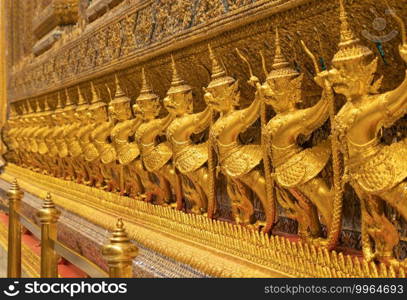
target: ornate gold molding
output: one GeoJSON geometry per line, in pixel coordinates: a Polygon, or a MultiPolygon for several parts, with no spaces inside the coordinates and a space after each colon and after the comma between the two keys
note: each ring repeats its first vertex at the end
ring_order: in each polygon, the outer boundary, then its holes
{"type": "Polygon", "coordinates": [[[287,238],[279,236],[269,236],[243,227],[197,215],[187,214],[168,208],[109,193],[93,188],[39,174],[10,164],[0,178],[10,182],[14,177],[18,178],[20,184],[23,189],[42,198],[47,191],[52,192],[57,205],[109,230],[113,230],[118,216],[125,220],[129,236],[147,247],[183,263],[188,264],[209,275],[224,277],[273,277],[278,276],[313,277],[405,277],[405,268],[396,269],[383,264],[369,263],[357,256],[346,255],[314,246],[300,241],[291,241],[287,238]]]}
{"type": "MultiPolygon", "coordinates": [[[[125,2],[118,6],[116,11],[103,19],[103,24],[90,24],[83,33],[75,32],[80,36],[66,37],[70,41],[59,47],[55,47],[45,56],[41,56],[20,68],[13,74],[9,92],[12,99],[16,101],[52,92],[62,88],[105,75],[121,69],[140,64],[165,53],[169,53],[217,36],[229,31],[268,17],[281,14],[285,12],[317,1],[313,0],[297,0],[257,1],[252,3],[247,0],[243,1],[241,6],[236,5],[224,6],[222,1],[202,0],[193,15],[183,12],[188,10],[184,4],[172,4],[162,5],[150,0],[129,4],[125,2]],[[113,57],[107,54],[109,45],[105,36],[114,34],[115,27],[119,26],[123,32],[120,44],[125,45],[130,37],[124,33],[126,19],[130,17],[136,20],[135,29],[132,34],[136,39],[131,51],[121,51],[120,57],[113,57]],[[76,59],[86,58],[79,63],[76,59]]],[[[332,5],[331,1],[327,1],[327,5],[332,5]]]]}

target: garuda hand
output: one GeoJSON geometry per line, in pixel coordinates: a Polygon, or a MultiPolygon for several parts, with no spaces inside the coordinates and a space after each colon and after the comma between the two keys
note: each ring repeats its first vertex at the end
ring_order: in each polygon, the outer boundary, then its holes
{"type": "Polygon", "coordinates": [[[407,44],[402,44],[404,45],[400,45],[399,48],[400,55],[405,62],[407,63],[407,44]]]}

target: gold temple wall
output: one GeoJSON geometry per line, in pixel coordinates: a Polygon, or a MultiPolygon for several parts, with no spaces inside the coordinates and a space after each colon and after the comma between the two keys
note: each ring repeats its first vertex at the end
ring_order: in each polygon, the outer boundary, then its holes
{"type": "MultiPolygon", "coordinates": [[[[193,20],[191,15],[183,12],[192,9],[192,4],[187,1],[181,4],[188,7],[174,7],[170,4],[162,5],[153,1],[137,1],[134,6],[124,4],[103,17],[103,23],[96,21],[87,26],[83,33],[76,29],[50,51],[40,57],[21,59],[9,81],[9,99],[15,101],[39,96],[92,79],[98,78],[97,83],[111,82],[111,76],[117,71],[121,71],[132,99],[138,95],[140,87],[140,75],[141,65],[147,68],[154,83],[154,88],[159,95],[164,95],[169,86],[171,75],[169,54],[173,52],[180,63],[180,71],[196,89],[198,102],[202,101],[201,87],[209,82],[208,72],[210,64],[207,54],[207,45],[209,41],[219,53],[229,73],[239,79],[242,85],[244,105],[253,98],[253,91],[246,85],[247,77],[246,65],[236,62],[239,58],[232,49],[239,47],[249,56],[254,68],[254,73],[262,77],[261,61],[257,52],[262,49],[268,59],[272,58],[274,51],[273,39],[276,26],[281,30],[282,44],[287,57],[305,71],[311,96],[319,90],[311,82],[313,74],[311,62],[301,49],[299,41],[302,39],[329,62],[335,52],[339,34],[339,21],[336,17],[337,13],[337,1],[293,0],[259,1],[249,4],[249,0],[239,2],[241,7],[225,12],[225,8],[214,5],[204,13],[199,13],[205,8],[206,2],[213,3],[209,1],[200,1],[201,8],[197,7],[193,20]],[[123,47],[127,43],[124,25],[127,16],[132,17],[136,20],[133,33],[135,41],[130,49],[123,47]],[[111,54],[112,42],[110,35],[121,45],[121,50],[111,54]],[[315,37],[315,28],[319,31],[321,38],[321,48],[315,37]],[[170,18],[164,14],[174,11],[170,18]],[[120,35],[114,32],[120,29],[120,35]],[[81,61],[85,55],[87,60],[81,61]]],[[[392,70],[385,79],[383,89],[391,89],[398,85],[402,78],[402,64],[395,46],[401,43],[398,35],[383,45],[388,65],[380,64],[379,74],[392,70]]],[[[376,1],[348,1],[353,27],[368,30],[376,16],[368,9],[373,5],[379,14],[387,10],[385,5],[376,1]]],[[[404,1],[394,1],[390,4],[403,15],[405,6],[404,1]]],[[[388,31],[395,30],[397,24],[389,18],[388,31]]],[[[367,45],[377,54],[377,49],[374,43],[365,39],[367,45]]]]}
{"type": "MultiPolygon", "coordinates": [[[[194,88],[194,112],[202,111],[205,106],[202,87],[206,87],[210,81],[211,64],[207,44],[211,45],[221,59],[229,75],[239,80],[241,95],[241,108],[247,107],[254,99],[255,89],[248,84],[249,74],[246,64],[242,63],[234,49],[239,48],[248,58],[261,82],[265,80],[259,50],[264,52],[269,69],[275,53],[274,37],[276,27],[280,32],[282,49],[289,62],[304,74],[302,107],[308,107],[317,101],[321,91],[314,81],[315,72],[311,61],[301,47],[300,40],[304,40],[310,49],[323,59],[329,69],[332,58],[338,49],[340,23],[338,17],[338,0],[224,0],[166,1],[161,0],[123,1],[88,24],[83,24],[79,16],[77,24],[63,25],[64,34],[52,45],[51,49],[36,57],[31,51],[37,39],[30,32],[30,12],[35,9],[21,0],[3,0],[7,4],[8,36],[8,81],[7,98],[9,103],[14,103],[20,114],[20,104],[26,101],[48,101],[54,109],[57,104],[57,95],[67,87],[71,100],[78,102],[77,86],[81,87],[87,100],[91,99],[91,81],[102,91],[102,99],[108,104],[110,98],[106,85],[115,93],[114,76],[118,73],[121,85],[134,102],[141,90],[141,68],[145,69],[155,92],[163,99],[171,84],[171,54],[175,57],[181,77],[194,88]]],[[[380,92],[392,91],[404,80],[405,68],[398,52],[398,46],[401,42],[397,23],[387,14],[385,2],[374,0],[345,0],[350,22],[363,44],[367,46],[380,58],[377,76],[385,75],[380,92]],[[392,38],[382,44],[383,53],[369,37],[369,33],[375,33],[374,22],[378,16],[386,18],[387,23],[385,29],[379,33],[392,38]]],[[[361,250],[360,230],[360,203],[352,188],[347,185],[344,200],[344,216],[341,247],[361,250]]],[[[382,141],[388,144],[407,138],[407,120],[405,116],[393,126],[384,130],[382,141]]],[[[230,220],[230,201],[224,191],[224,181],[218,188],[221,220],[230,220]]],[[[327,121],[324,126],[313,134],[303,145],[311,147],[330,135],[330,127],[327,121]]],[[[259,121],[239,137],[243,143],[260,142],[259,121]]],[[[292,234],[296,233],[296,223],[290,221],[280,212],[282,218],[276,229],[278,233],[292,234]]],[[[287,266],[280,268],[266,262],[265,253],[253,257],[254,262],[291,274],[301,274],[304,270],[287,271],[287,266]]],[[[392,0],[388,3],[403,19],[407,20],[407,1],[392,0]]],[[[407,231],[407,225],[391,208],[387,208],[386,214],[397,219],[398,229],[404,237],[407,231]]],[[[407,244],[403,241],[397,246],[396,256],[402,260],[407,256],[407,244]]],[[[190,229],[199,231],[200,225],[194,223],[192,228],[174,225],[174,232],[190,229]]],[[[18,169],[11,165],[8,169],[11,175],[19,175],[29,181],[18,169]]],[[[322,173],[329,182],[332,175],[332,169],[328,166],[322,173]]],[[[177,215],[171,217],[180,222],[196,222],[177,215]]],[[[80,14],[85,14],[86,6],[85,1],[79,1],[80,14]]],[[[229,251],[224,241],[212,246],[229,251]]],[[[241,248],[237,245],[233,251],[236,256],[242,255],[241,248]]],[[[50,1],[36,1],[36,5],[46,7],[50,1]]],[[[258,215],[263,215],[258,200],[255,204],[258,215]]],[[[346,276],[359,276],[364,272],[354,271],[346,276]]],[[[215,276],[219,275],[213,270],[200,269],[215,276]]],[[[161,218],[169,212],[153,212],[161,218]]],[[[211,233],[212,225],[201,225],[211,233]]],[[[307,274],[311,276],[322,275],[323,271],[307,274]]],[[[324,271],[327,276],[334,273],[331,269],[324,271]]],[[[52,187],[57,190],[58,183],[53,182],[52,187]]],[[[247,250],[247,259],[254,249],[247,250]]],[[[205,243],[204,239],[197,239],[197,243],[205,243]]],[[[115,209],[110,198],[107,203],[115,209]]],[[[227,276],[233,276],[232,271],[228,270],[227,276]]],[[[180,257],[183,262],[188,263],[188,259],[180,257]]],[[[61,101],[66,102],[64,92],[61,101]]],[[[118,212],[126,212],[120,206],[118,212]]],[[[157,249],[163,251],[162,247],[155,245],[157,249]]],[[[345,101],[340,97],[340,105],[345,101]]],[[[268,116],[273,114],[269,109],[268,116]]]]}

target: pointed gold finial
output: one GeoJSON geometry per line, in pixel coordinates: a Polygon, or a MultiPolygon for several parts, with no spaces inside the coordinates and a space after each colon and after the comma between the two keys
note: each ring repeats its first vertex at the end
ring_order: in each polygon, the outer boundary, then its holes
{"type": "Polygon", "coordinates": [[[24,193],[21,189],[16,178],[14,178],[9,190],[8,189],[7,194],[9,201],[20,201],[22,198],[24,193]]]}
{"type": "Polygon", "coordinates": [[[141,93],[147,93],[152,92],[152,89],[147,80],[146,75],[145,69],[143,66],[142,71],[142,86],[141,93]]]}
{"type": "Polygon", "coordinates": [[[66,103],[65,107],[67,108],[73,106],[74,106],[74,104],[70,96],[67,87],[65,90],[66,99],[66,103]]]}
{"type": "Polygon", "coordinates": [[[153,91],[148,81],[147,82],[146,73],[144,67],[142,69],[142,86],[139,97],[136,100],[136,102],[141,101],[146,101],[151,100],[158,99],[158,97],[153,91]]]}
{"type": "Polygon", "coordinates": [[[76,109],[76,104],[73,102],[71,97],[68,91],[68,89],[65,89],[66,99],[65,111],[72,111],[76,109]]]}
{"type": "Polygon", "coordinates": [[[51,106],[50,108],[48,100],[49,99],[45,98],[44,103],[44,112],[51,111],[51,106]]]}
{"type": "Polygon", "coordinates": [[[31,107],[30,102],[28,99],[27,102],[28,114],[32,114],[33,112],[32,105],[31,107]]]}
{"type": "Polygon", "coordinates": [[[21,102],[20,106],[21,108],[22,115],[26,115],[28,113],[27,110],[25,103],[26,102],[21,102]]]}
{"type": "Polygon", "coordinates": [[[125,94],[122,89],[121,87],[117,73],[115,75],[115,83],[116,87],[115,98],[121,97],[125,95],[125,94]]]}
{"type": "Polygon", "coordinates": [[[58,111],[62,110],[63,106],[62,105],[62,101],[60,93],[58,93],[58,96],[56,110],[54,111],[58,111]]]}
{"type": "Polygon", "coordinates": [[[180,77],[178,73],[178,72],[175,60],[173,55],[171,55],[172,73],[173,71],[172,80],[172,85],[175,86],[183,84],[183,80],[180,77]]]}
{"type": "Polygon", "coordinates": [[[50,192],[47,192],[47,194],[43,202],[42,208],[55,208],[55,206],[52,200],[52,196],[50,192]]]}
{"type": "Polygon", "coordinates": [[[78,96],[78,106],[86,105],[88,104],[84,97],[83,96],[83,95],[79,86],[77,86],[78,96]]]}
{"type": "Polygon", "coordinates": [[[341,40],[339,46],[344,46],[350,43],[354,43],[357,42],[357,38],[354,35],[353,31],[352,31],[348,21],[348,17],[343,0],[339,0],[340,10],[340,14],[341,28],[340,26],[341,40]]]}
{"type": "Polygon", "coordinates": [[[89,84],[91,84],[91,94],[92,92],[91,104],[94,104],[100,101],[99,94],[97,92],[94,84],[93,81],[89,84]]]}
{"type": "Polygon", "coordinates": [[[51,193],[48,192],[42,204],[42,208],[37,212],[37,216],[42,224],[45,225],[55,225],[60,215],[60,212],[56,207],[52,199],[51,193]]]}
{"type": "Polygon", "coordinates": [[[94,84],[95,83],[91,82],[91,88],[92,96],[90,109],[94,109],[108,105],[101,99],[100,94],[96,89],[94,84]]]}
{"type": "Polygon", "coordinates": [[[186,85],[184,81],[179,75],[174,57],[171,54],[172,70],[173,74],[172,75],[172,79],[171,86],[167,93],[167,95],[187,92],[193,90],[191,89],[193,88],[188,85],[186,85]]]}
{"type": "Polygon", "coordinates": [[[40,108],[39,100],[37,97],[34,102],[33,111],[35,113],[40,112],[41,109],[40,108]]]}
{"type": "Polygon", "coordinates": [[[275,55],[274,62],[272,67],[275,69],[282,69],[288,67],[289,65],[288,61],[285,58],[282,53],[280,40],[279,31],[277,27],[276,30],[276,35],[275,39],[276,49],[275,55]]]}
{"type": "Polygon", "coordinates": [[[133,259],[137,256],[139,251],[137,247],[131,242],[125,230],[123,222],[120,217],[117,222],[114,230],[110,239],[110,243],[104,246],[102,250],[102,254],[107,261],[109,268],[109,274],[111,278],[128,278],[133,277],[133,271],[132,267],[133,259]]]}
{"type": "Polygon", "coordinates": [[[17,117],[17,115],[18,115],[14,104],[10,104],[10,119],[13,119],[17,117]]]}
{"type": "Polygon", "coordinates": [[[338,45],[339,51],[335,55],[333,59],[333,63],[344,61],[349,61],[369,56],[374,53],[368,48],[360,44],[360,40],[356,37],[349,23],[348,16],[343,0],[339,0],[340,15],[339,18],[341,23],[340,28],[340,41],[338,45]]]}
{"type": "MultiPolygon", "coordinates": [[[[126,95],[122,89],[120,83],[117,73],[115,75],[115,79],[116,91],[113,99],[110,104],[127,103],[125,102],[130,103],[131,99],[128,97],[126,95]]],[[[109,91],[110,94],[110,90],[108,86],[107,87],[107,88],[109,91]]]]}
{"type": "Polygon", "coordinates": [[[269,74],[266,79],[273,79],[280,78],[291,77],[299,75],[299,74],[295,69],[291,67],[289,62],[286,59],[282,52],[280,38],[280,36],[278,28],[276,28],[276,33],[275,40],[276,48],[274,60],[273,65],[272,64],[273,69],[269,74]]]}
{"type": "Polygon", "coordinates": [[[222,65],[220,64],[218,59],[213,50],[211,45],[210,44],[208,45],[209,53],[212,65],[212,74],[211,76],[213,80],[226,76],[226,71],[224,70],[222,65]]]}
{"type": "Polygon", "coordinates": [[[15,177],[10,187],[10,191],[19,191],[20,189],[18,182],[16,178],[15,177]]]}
{"type": "Polygon", "coordinates": [[[226,71],[223,66],[219,62],[217,57],[213,50],[211,45],[209,43],[208,46],[209,54],[212,65],[212,71],[211,77],[212,81],[209,83],[208,88],[211,88],[227,84],[235,83],[235,79],[229,76],[227,76],[226,71]]]}

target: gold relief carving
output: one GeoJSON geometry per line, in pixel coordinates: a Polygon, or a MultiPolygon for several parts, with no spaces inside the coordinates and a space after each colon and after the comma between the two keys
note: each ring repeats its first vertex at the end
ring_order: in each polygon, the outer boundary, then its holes
{"type": "Polygon", "coordinates": [[[87,42],[87,55],[85,58],[86,69],[88,69],[93,68],[96,64],[97,56],[98,52],[97,43],[97,37],[93,36],[95,37],[90,37],[87,42]]]}
{"type": "Polygon", "coordinates": [[[219,17],[220,16],[226,12],[225,5],[224,7],[223,1],[219,0],[212,1],[210,0],[203,0],[205,1],[200,1],[199,0],[197,9],[196,9],[194,22],[195,24],[199,24],[204,23],[213,18],[219,17]]]}
{"type": "Polygon", "coordinates": [[[193,18],[194,1],[186,0],[175,1],[167,0],[159,0],[155,7],[155,23],[154,31],[153,40],[160,41],[166,36],[170,35],[183,30],[190,26],[193,18]]]}
{"type": "Polygon", "coordinates": [[[256,2],[256,0],[227,0],[228,11],[229,10],[234,10],[249,4],[256,2]]]}
{"type": "MultiPolygon", "coordinates": [[[[107,47],[109,55],[108,56],[110,61],[117,59],[121,54],[122,44],[122,40],[132,39],[130,38],[132,37],[126,35],[126,39],[122,38],[121,25],[118,23],[110,27],[108,31],[108,42],[107,47]]],[[[127,45],[129,45],[127,49],[131,49],[132,42],[133,41],[129,40],[127,45]]],[[[132,50],[127,50],[126,54],[127,53],[132,50]]],[[[126,49],[123,45],[123,50],[126,49]]]]}
{"type": "MultiPolygon", "coordinates": [[[[222,1],[216,1],[214,7],[212,2],[204,1],[200,1],[191,8],[184,2],[178,2],[171,7],[181,9],[181,13],[173,13],[171,19],[170,26],[163,26],[158,23],[154,26],[155,5],[153,1],[142,4],[134,4],[137,9],[133,9],[136,13],[137,17],[135,33],[136,43],[135,52],[138,49],[147,47],[150,44],[154,27],[161,28],[166,28],[166,36],[169,36],[181,33],[185,28],[197,25],[203,22],[209,22],[211,18],[215,18],[225,13],[226,9],[222,1]],[[197,15],[193,18],[191,14],[197,15]],[[204,8],[208,5],[208,9],[204,8]],[[193,14],[193,11],[198,12],[193,14]],[[174,29],[169,30],[170,27],[174,29]],[[137,6],[143,6],[140,8],[137,6]]],[[[92,34],[88,33],[84,36],[70,42],[66,41],[55,46],[50,50],[51,56],[66,56],[63,52],[72,47],[70,43],[86,43],[86,39],[92,39],[100,33],[96,32],[105,30],[105,26],[101,26],[104,30],[98,29],[91,30],[92,34]]],[[[35,62],[28,67],[27,60],[22,61],[23,65],[29,69],[21,73],[20,77],[24,77],[31,72],[36,64],[41,64],[49,57],[42,56],[37,59],[29,63],[35,62]]],[[[114,23],[121,23],[129,13],[124,16],[117,17],[114,15],[108,17],[114,19],[114,23]]],[[[97,51],[91,51],[91,57],[85,56],[93,62],[96,61],[97,51]]],[[[39,90],[45,87],[45,83],[36,86],[35,90],[39,90]]],[[[63,34],[63,40],[69,40],[65,37],[70,34],[63,34]]],[[[31,91],[31,87],[25,92],[31,91]]],[[[16,71],[15,76],[19,77],[16,71]]],[[[81,32],[76,29],[76,33],[81,32]]],[[[275,4],[266,4],[270,6],[275,4]]],[[[35,77],[37,81],[39,77],[35,77]]]]}
{"type": "MultiPolygon", "coordinates": [[[[127,55],[133,51],[136,47],[135,29],[136,19],[135,20],[136,15],[130,14],[125,19],[122,23],[123,34],[121,35],[123,36],[122,41],[123,55],[127,55]]],[[[120,36],[120,29],[118,29],[116,24],[116,29],[119,33],[120,36]]],[[[120,56],[120,48],[118,51],[120,56]]],[[[116,42],[116,46],[117,48],[117,44],[116,42]]]]}
{"type": "Polygon", "coordinates": [[[79,55],[77,63],[78,65],[77,71],[78,73],[82,72],[86,69],[86,65],[87,61],[86,59],[88,50],[88,40],[84,40],[83,42],[79,44],[79,55]]]}
{"type": "Polygon", "coordinates": [[[107,46],[107,29],[100,31],[96,37],[95,38],[96,40],[97,54],[95,62],[96,66],[103,65],[106,59],[108,59],[108,52],[109,50],[107,46]]]}
{"type": "Polygon", "coordinates": [[[136,45],[137,49],[149,43],[151,38],[153,27],[153,10],[151,6],[147,6],[137,12],[137,17],[135,33],[136,45]]]}

